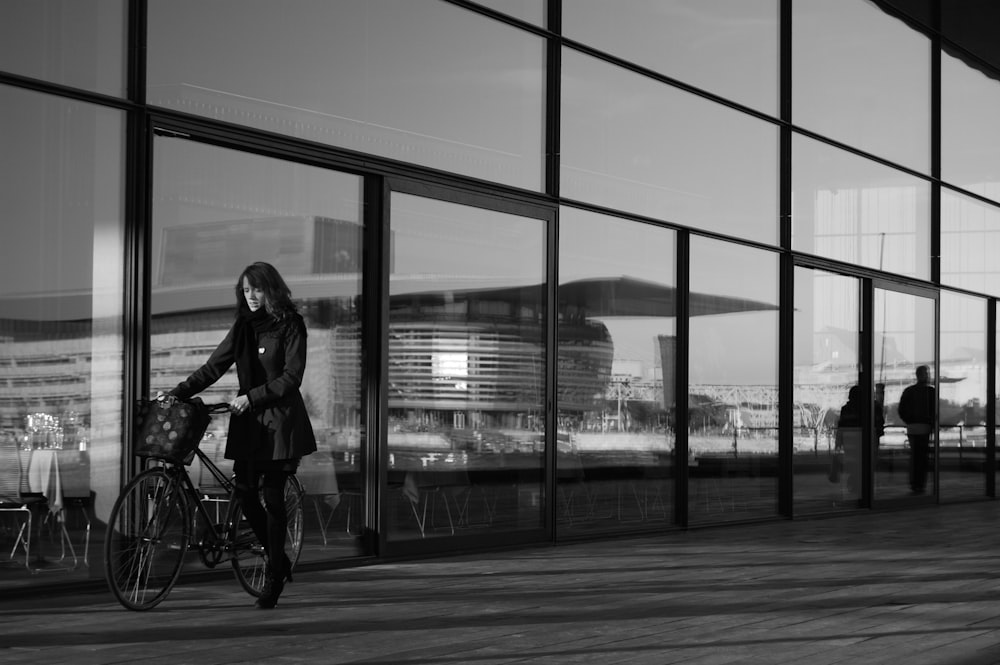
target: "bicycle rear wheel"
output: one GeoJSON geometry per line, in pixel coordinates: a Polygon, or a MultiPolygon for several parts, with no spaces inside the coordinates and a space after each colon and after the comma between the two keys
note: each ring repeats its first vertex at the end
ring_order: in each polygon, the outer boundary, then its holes
{"type": "Polygon", "coordinates": [[[191,537],[191,515],[182,485],[166,468],[158,467],[142,472],[129,482],[118,497],[110,514],[104,546],[106,579],[111,590],[119,602],[128,609],[137,611],[148,610],[160,603],[169,593],[179,576],[191,537]]]}
{"type": "MultiPolygon", "coordinates": [[[[234,540],[234,556],[232,560],[234,572],[242,587],[252,596],[259,597],[263,592],[266,576],[266,560],[263,548],[247,522],[243,517],[241,508],[237,506],[234,512],[234,524],[238,525],[234,540]]],[[[300,556],[303,539],[304,519],[302,499],[305,492],[296,476],[290,475],[285,487],[285,501],[288,520],[285,549],[294,570],[300,556]]]]}

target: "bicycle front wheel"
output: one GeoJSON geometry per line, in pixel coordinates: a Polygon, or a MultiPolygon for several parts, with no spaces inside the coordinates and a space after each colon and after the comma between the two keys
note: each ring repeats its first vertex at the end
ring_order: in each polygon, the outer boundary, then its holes
{"type": "Polygon", "coordinates": [[[106,579],[111,590],[121,604],[131,610],[141,611],[153,608],[167,596],[179,576],[191,537],[192,521],[186,496],[180,481],[165,468],[157,467],[140,473],[128,483],[117,499],[110,514],[104,546],[106,579]]]}
{"type": "MultiPolygon", "coordinates": [[[[239,506],[234,511],[234,524],[238,525],[234,537],[234,556],[232,560],[234,572],[242,587],[252,596],[259,597],[263,592],[266,576],[266,561],[263,548],[245,519],[239,506]]],[[[294,569],[301,553],[304,525],[303,498],[305,491],[295,475],[290,475],[285,486],[285,502],[288,521],[286,536],[285,551],[294,569]]]]}

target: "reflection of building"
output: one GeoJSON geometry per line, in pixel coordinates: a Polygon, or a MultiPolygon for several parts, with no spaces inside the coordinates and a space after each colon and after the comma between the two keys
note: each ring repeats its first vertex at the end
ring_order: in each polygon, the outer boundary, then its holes
{"type": "Polygon", "coordinates": [[[250,257],[266,258],[286,275],[334,274],[357,274],[361,266],[361,240],[358,223],[313,217],[276,217],[234,220],[162,228],[161,253],[155,284],[161,288],[229,281],[245,267],[250,257]]]}
{"type": "Polygon", "coordinates": [[[538,336],[538,331],[508,322],[459,319],[449,322],[438,319],[432,322],[400,322],[398,311],[389,332],[390,357],[389,376],[389,408],[441,414],[462,414],[471,427],[501,427],[505,423],[494,421],[491,414],[533,416],[543,387],[536,378],[544,362],[543,347],[538,336]]]}
{"type": "MultiPolygon", "coordinates": [[[[520,294],[530,289],[475,289],[455,292],[445,305],[428,300],[429,294],[401,293],[391,298],[392,321],[389,331],[389,409],[419,426],[432,425],[465,429],[517,427],[537,430],[544,421],[538,408],[544,394],[544,338],[537,311],[523,305],[538,298],[523,300],[520,294]]],[[[606,328],[599,324],[564,319],[560,326],[559,365],[559,398],[563,409],[585,411],[601,404],[609,379],[613,350],[606,328]]],[[[419,288],[421,280],[414,280],[413,287],[419,288]]]]}
{"type": "Polygon", "coordinates": [[[84,425],[91,426],[90,401],[92,395],[103,395],[117,403],[121,393],[116,388],[119,378],[115,369],[110,376],[100,376],[101,361],[94,356],[90,326],[85,324],[74,325],[61,322],[32,326],[33,330],[21,330],[18,322],[0,321],[9,327],[9,334],[0,343],[3,354],[3,380],[0,384],[0,431],[24,428],[25,417],[30,413],[45,413],[60,417],[72,410],[83,415],[84,425]]]}
{"type": "MultiPolygon", "coordinates": [[[[306,372],[301,389],[316,430],[322,432],[357,428],[360,377],[357,360],[360,354],[358,326],[342,326],[319,317],[322,309],[309,302],[304,302],[301,310],[306,320],[309,339],[309,353],[306,372]]],[[[232,322],[232,308],[221,309],[194,314],[161,317],[153,323],[157,331],[151,338],[151,370],[150,381],[152,389],[168,389],[184,379],[208,357],[222,339],[232,322]]],[[[236,385],[235,367],[227,375],[200,396],[208,403],[229,401],[235,393],[236,385]]]]}

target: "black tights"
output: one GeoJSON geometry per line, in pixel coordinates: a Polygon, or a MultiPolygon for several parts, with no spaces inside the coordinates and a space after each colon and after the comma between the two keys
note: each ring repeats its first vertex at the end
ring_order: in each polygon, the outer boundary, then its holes
{"type": "Polygon", "coordinates": [[[290,474],[285,460],[277,460],[272,462],[257,462],[237,461],[234,466],[237,497],[240,503],[245,516],[267,555],[272,574],[277,575],[288,572],[282,570],[288,518],[285,502],[284,487],[290,474]],[[263,506],[260,500],[261,493],[264,499],[263,506]]]}

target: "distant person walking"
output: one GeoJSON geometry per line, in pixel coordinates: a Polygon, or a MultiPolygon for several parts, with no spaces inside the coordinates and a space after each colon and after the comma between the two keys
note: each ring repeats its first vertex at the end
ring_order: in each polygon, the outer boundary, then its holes
{"type": "Polygon", "coordinates": [[[921,495],[925,492],[929,464],[930,438],[935,421],[936,399],[935,389],[930,379],[930,369],[926,364],[916,367],[916,383],[907,387],[902,393],[898,408],[899,417],[905,422],[910,448],[910,485],[912,493],[921,495]]]}

